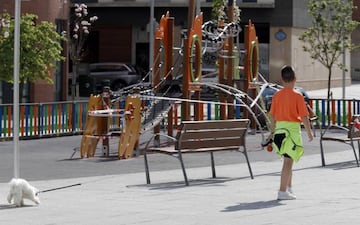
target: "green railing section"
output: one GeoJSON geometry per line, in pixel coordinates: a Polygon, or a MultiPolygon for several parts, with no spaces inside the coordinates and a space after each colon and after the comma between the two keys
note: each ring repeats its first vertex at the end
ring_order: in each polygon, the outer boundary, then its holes
{"type": "MultiPolygon", "coordinates": [[[[57,136],[79,134],[84,130],[86,121],[87,113],[88,101],[83,101],[43,103],[34,103],[20,104],[20,110],[19,114],[20,122],[20,138],[24,139],[29,138],[38,138],[48,136],[57,136]]],[[[360,114],[360,100],[354,99],[330,99],[329,106],[330,117],[327,116],[327,99],[310,99],[310,105],[312,106],[314,113],[318,118],[317,125],[324,127],[330,124],[336,124],[342,126],[347,126],[353,114],[360,114]]],[[[12,126],[13,108],[11,104],[0,104],[0,140],[8,140],[13,137],[12,126]]],[[[219,112],[220,108],[218,103],[214,102],[214,104],[204,104],[204,111],[208,112],[203,117],[209,120],[214,119],[219,119],[219,112]]],[[[121,126],[121,118],[115,117],[109,119],[109,129],[119,129],[121,126]]],[[[112,106],[116,109],[124,108],[124,102],[119,102],[112,106]]],[[[177,111],[175,118],[180,117],[177,111]]],[[[236,109],[238,113],[240,111],[236,109]]]]}

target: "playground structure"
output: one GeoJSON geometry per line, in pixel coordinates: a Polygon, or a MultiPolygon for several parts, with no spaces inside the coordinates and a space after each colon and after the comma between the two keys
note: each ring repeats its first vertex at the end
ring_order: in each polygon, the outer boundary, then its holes
{"type": "Polygon", "coordinates": [[[88,115],[85,128],[81,142],[80,151],[80,157],[94,157],[97,144],[102,139],[103,150],[109,155],[109,139],[113,134],[109,132],[108,123],[108,119],[110,112],[112,116],[121,116],[125,121],[120,137],[118,148],[118,158],[130,158],[139,136],[140,132],[140,107],[141,105],[139,96],[129,96],[126,101],[126,109],[118,111],[119,110],[110,110],[102,108],[98,109],[102,96],[91,96],[88,105],[88,115]],[[112,113],[119,113],[116,115],[112,113]]]}
{"type": "MultiPolygon", "coordinates": [[[[239,54],[238,49],[234,47],[234,38],[238,37],[241,29],[237,23],[221,24],[215,24],[211,22],[203,23],[203,17],[201,13],[195,17],[188,32],[183,39],[183,45],[178,52],[176,63],[174,63],[174,47],[173,43],[174,19],[168,11],[160,20],[159,27],[155,33],[154,63],[152,69],[148,74],[153,74],[151,85],[143,82],[113,93],[114,97],[111,102],[121,101],[126,97],[126,103],[123,109],[117,110],[109,109],[110,102],[104,105],[104,98],[100,96],[91,96],[88,105],[88,113],[81,143],[81,157],[93,157],[99,140],[103,140],[103,147],[108,153],[109,146],[108,141],[112,135],[106,122],[109,117],[120,116],[123,122],[118,147],[118,159],[131,157],[141,134],[150,130],[156,133],[160,132],[160,122],[167,117],[167,129],[168,135],[173,136],[173,132],[177,119],[173,118],[177,109],[174,104],[181,103],[181,120],[204,120],[204,104],[211,102],[202,99],[201,91],[207,88],[214,90],[218,93],[219,102],[212,102],[219,106],[220,118],[222,120],[237,118],[250,118],[252,128],[262,130],[263,128],[259,121],[259,117],[267,121],[266,114],[258,102],[260,98],[256,97],[257,85],[251,85],[258,81],[258,42],[254,25],[250,21],[245,29],[245,59],[244,66],[240,67],[238,62],[239,54]],[[201,59],[204,52],[208,48],[215,48],[218,52],[218,82],[202,82],[202,66],[201,59]],[[182,73],[174,73],[174,69],[178,61],[182,61],[182,73]],[[239,77],[239,68],[244,70],[244,78],[239,77]],[[130,94],[134,87],[138,87],[135,94],[130,94]],[[190,102],[194,104],[193,110],[190,106],[190,102]],[[255,100],[251,97],[255,95],[255,100]]],[[[160,140],[155,140],[158,145],[160,140]]]]}

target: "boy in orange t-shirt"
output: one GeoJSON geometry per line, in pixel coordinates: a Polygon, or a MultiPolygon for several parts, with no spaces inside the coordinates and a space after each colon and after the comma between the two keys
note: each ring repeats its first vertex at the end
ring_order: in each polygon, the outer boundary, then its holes
{"type": "Polygon", "coordinates": [[[278,192],[277,200],[287,200],[296,199],[296,197],[292,191],[292,171],[293,161],[297,162],[304,152],[302,144],[301,129],[301,122],[302,122],[306,130],[309,141],[313,141],[313,135],[311,131],[308,116],[309,115],[306,104],[302,95],[294,89],[296,78],[293,68],[289,66],[284,66],[281,70],[281,75],[284,88],[275,93],[273,97],[270,112],[270,126],[273,136],[273,145],[277,152],[283,159],[283,165],[281,173],[280,189],[278,192]]]}

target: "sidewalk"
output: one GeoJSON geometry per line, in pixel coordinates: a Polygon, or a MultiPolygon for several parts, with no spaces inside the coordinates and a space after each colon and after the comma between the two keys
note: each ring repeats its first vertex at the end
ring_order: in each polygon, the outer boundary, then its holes
{"type": "Polygon", "coordinates": [[[7,184],[0,184],[0,224],[13,225],[43,225],[47,224],[60,225],[96,225],[100,224],[113,225],[137,225],[141,224],[172,225],[218,225],[247,224],[256,225],[260,224],[289,225],[309,224],[314,225],[351,225],[359,223],[360,202],[360,182],[358,178],[360,171],[356,164],[350,151],[326,153],[327,162],[342,162],[324,168],[320,166],[320,154],[306,154],[294,168],[294,189],[298,196],[298,200],[286,201],[277,201],[276,196],[280,178],[279,173],[281,161],[264,162],[260,161],[252,163],[255,180],[250,180],[246,164],[236,164],[217,166],[218,178],[214,180],[210,178],[210,168],[196,168],[188,169],[188,175],[190,179],[190,187],[184,187],[183,178],[180,170],[174,170],[155,172],[151,173],[153,185],[145,185],[145,173],[136,173],[120,175],[54,180],[35,181],[31,183],[41,190],[76,184],[80,185],[39,194],[41,198],[41,205],[35,207],[27,201],[28,207],[14,208],[5,202],[8,189],[7,184]]]}
{"type": "MultiPolygon", "coordinates": [[[[345,98],[347,99],[360,98],[360,82],[353,82],[353,84],[345,87],[345,98]]],[[[327,88],[323,89],[315,90],[311,91],[307,91],[308,94],[310,98],[327,98],[327,88]]],[[[343,88],[341,87],[337,87],[335,88],[331,88],[331,90],[333,98],[337,99],[341,99],[343,95],[343,88]]]]}

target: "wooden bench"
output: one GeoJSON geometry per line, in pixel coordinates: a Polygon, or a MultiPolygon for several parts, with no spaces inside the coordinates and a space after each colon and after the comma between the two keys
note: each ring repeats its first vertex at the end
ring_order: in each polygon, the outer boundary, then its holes
{"type": "Polygon", "coordinates": [[[351,146],[354,154],[357,165],[358,166],[359,166],[359,162],[357,154],[355,148],[355,142],[357,142],[357,146],[360,155],[360,115],[354,115],[349,125],[349,127],[345,127],[336,125],[331,125],[327,127],[328,128],[323,131],[321,131],[320,142],[321,158],[322,162],[322,166],[325,166],[325,159],[324,154],[323,141],[334,141],[341,142],[347,144],[351,146]],[[334,130],[338,132],[331,134],[331,131],[335,131],[334,130]],[[343,131],[339,133],[338,131],[343,131]]]}
{"type": "Polygon", "coordinates": [[[215,167],[214,152],[235,150],[244,154],[250,175],[253,180],[253,176],[247,152],[245,138],[249,124],[249,119],[235,119],[233,120],[200,121],[184,121],[180,126],[176,138],[171,137],[163,134],[155,134],[147,143],[144,150],[144,160],[147,184],[150,184],[150,177],[147,157],[147,153],[152,152],[165,154],[176,157],[180,162],[186,186],[190,185],[189,184],[183,160],[182,154],[197,153],[203,153],[205,152],[210,153],[211,166],[212,172],[212,177],[215,178],[216,174],[215,167]],[[163,135],[169,138],[173,141],[174,145],[166,147],[149,147],[149,144],[156,136],[163,135]]]}

